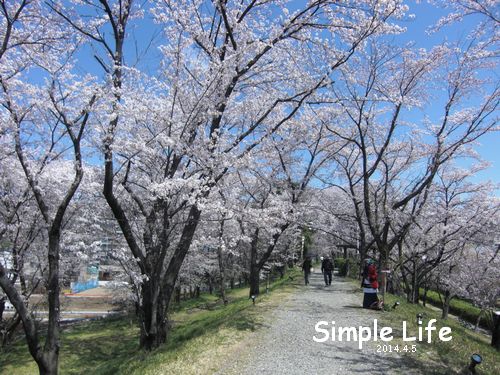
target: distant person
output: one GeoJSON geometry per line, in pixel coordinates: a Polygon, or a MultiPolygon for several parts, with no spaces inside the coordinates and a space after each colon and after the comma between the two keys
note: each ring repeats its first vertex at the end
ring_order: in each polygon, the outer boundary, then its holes
{"type": "Polygon", "coordinates": [[[375,262],[371,259],[367,259],[365,262],[365,266],[363,272],[363,277],[362,284],[364,295],[363,304],[363,308],[376,309],[381,309],[381,308],[377,293],[378,293],[378,276],[376,267],[375,262]]]}
{"type": "Polygon", "coordinates": [[[304,261],[302,267],[302,269],[304,273],[305,285],[308,285],[309,283],[309,273],[310,275],[312,265],[310,256],[309,258],[308,256],[304,261]]]}
{"type": "Polygon", "coordinates": [[[332,275],[334,267],[333,263],[329,258],[328,256],[327,256],[323,258],[321,266],[321,270],[323,274],[325,283],[325,287],[331,285],[332,279],[332,275]]]}

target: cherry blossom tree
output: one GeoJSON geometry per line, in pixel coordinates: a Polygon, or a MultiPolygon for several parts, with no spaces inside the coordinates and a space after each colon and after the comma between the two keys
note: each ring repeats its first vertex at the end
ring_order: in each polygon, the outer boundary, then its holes
{"type": "Polygon", "coordinates": [[[488,247],[478,247],[470,256],[471,259],[467,259],[466,262],[469,266],[465,271],[469,277],[466,289],[467,293],[466,297],[471,300],[473,304],[481,309],[475,324],[476,331],[481,319],[487,312],[492,313],[496,306],[497,301],[500,295],[500,289],[498,282],[500,275],[500,262],[498,258],[498,245],[490,242],[488,247]],[[471,270],[479,270],[482,272],[471,272],[471,270]]]}
{"type": "Polygon", "coordinates": [[[227,282],[229,279],[233,288],[235,277],[240,279],[245,269],[244,258],[241,257],[241,249],[247,246],[251,239],[243,234],[242,227],[245,217],[244,208],[241,203],[241,199],[242,190],[240,182],[236,175],[228,174],[220,180],[211,195],[211,203],[205,209],[205,217],[200,224],[201,227],[197,234],[196,238],[200,238],[203,242],[203,246],[207,246],[216,249],[217,259],[217,267],[219,286],[219,290],[222,301],[227,301],[225,290],[227,286],[227,282]]]}
{"type": "Polygon", "coordinates": [[[468,243],[461,251],[454,253],[452,257],[442,262],[431,276],[436,288],[442,299],[442,318],[446,319],[449,313],[450,303],[453,298],[458,297],[472,301],[473,304],[479,307],[481,311],[476,322],[476,328],[479,324],[479,321],[483,313],[489,309],[494,308],[499,293],[498,282],[498,252],[496,248],[492,247],[484,247],[478,243],[468,243]]]}
{"type": "MultiPolygon", "coordinates": [[[[43,225],[43,235],[45,239],[47,270],[44,280],[48,295],[48,327],[44,346],[41,340],[38,324],[27,308],[27,302],[16,288],[4,267],[0,264],[0,285],[14,307],[23,324],[29,350],[38,365],[41,374],[58,374],[59,336],[59,286],[61,234],[66,211],[80,184],[83,176],[82,159],[82,140],[89,118],[89,113],[98,96],[87,78],[78,79],[71,74],[72,59],[79,43],[72,39],[65,25],[55,19],[41,1],[23,1],[7,2],[1,1],[2,43],[0,49],[0,82],[2,93],[2,106],[1,123],[2,145],[8,148],[17,159],[16,165],[21,168],[24,185],[24,195],[32,196],[43,225]],[[72,158],[71,173],[66,173],[65,158],[72,158]],[[32,75],[35,71],[43,77],[42,82],[34,81],[32,75]]],[[[21,221],[29,222],[34,215],[30,213],[21,221]]]]}
{"type": "Polygon", "coordinates": [[[250,295],[257,295],[263,268],[288,261],[293,240],[311,231],[318,247],[337,241],[357,247],[362,261],[374,247],[384,267],[393,262],[410,301],[418,302],[419,285],[429,279],[437,280],[448,302],[455,295],[467,298],[487,310],[496,296],[497,258],[486,238],[492,238],[498,211],[488,186],[468,183],[469,174],[454,167],[457,158],[474,158],[473,146],[480,137],[497,128],[498,80],[491,72],[497,67],[498,13],[489,1],[459,0],[447,4],[453,10],[437,24],[436,30],[475,13],[481,19],[465,42],[444,43],[428,51],[390,45],[386,35],[405,31],[391,21],[403,17],[408,8],[399,0],[346,3],[324,0],[295,3],[288,1],[161,1],[105,0],[79,1],[0,0],[0,131],[1,242],[7,244],[12,266],[0,263],[0,286],[17,310],[13,324],[22,320],[30,351],[42,374],[57,374],[59,346],[59,294],[65,271],[100,246],[95,237],[106,231],[105,217],[112,217],[123,239],[112,254],[129,276],[140,325],[140,346],[149,351],[165,342],[169,333],[168,310],[173,295],[186,287],[195,295],[203,284],[217,284],[224,302],[227,280],[245,273],[250,281],[250,295]],[[48,333],[43,344],[28,301],[32,289],[41,283],[47,288],[49,311],[48,333]],[[158,36],[140,53],[132,48],[134,32],[145,26],[159,30],[158,36]],[[28,275],[22,264],[32,258],[39,257],[40,267],[28,275]],[[471,266],[485,270],[480,276],[466,273],[471,266]],[[449,282],[459,272],[458,284],[449,282]],[[156,62],[147,63],[154,53],[156,62]]]}
{"type": "Polygon", "coordinates": [[[357,65],[343,67],[345,89],[334,92],[334,96],[346,115],[339,117],[334,108],[333,125],[328,127],[334,135],[350,142],[354,146],[339,161],[349,183],[355,209],[362,207],[363,212],[358,212],[358,223],[365,216],[368,229],[379,252],[383,267],[387,267],[386,262],[393,248],[403,241],[415,220],[421,214],[429,195],[429,190],[439,171],[456,157],[470,155],[470,145],[483,135],[496,127],[495,111],[498,106],[498,89],[494,82],[474,78],[491,64],[489,60],[475,54],[475,48],[457,50],[445,45],[436,47],[431,52],[391,49],[378,45],[373,47],[357,65]],[[446,90],[449,95],[442,100],[442,116],[438,118],[423,117],[420,123],[407,117],[412,109],[429,108],[431,97],[433,109],[439,101],[432,93],[434,89],[446,90]],[[475,100],[475,92],[484,92],[483,100],[478,104],[475,100]]]}
{"type": "Polygon", "coordinates": [[[473,31],[474,34],[479,33],[486,36],[487,35],[492,38],[492,42],[498,35],[498,28],[500,25],[500,15],[497,7],[494,1],[482,0],[455,0],[447,2],[432,0],[431,3],[452,10],[440,19],[434,29],[442,28],[453,23],[460,22],[466,18],[472,16],[477,16],[481,17],[481,21],[473,31]]]}
{"type": "MultiPolygon", "coordinates": [[[[312,189],[309,193],[309,203],[306,213],[306,221],[316,233],[314,237],[318,237],[323,244],[323,249],[322,253],[330,255],[341,250],[343,244],[346,252],[348,248],[354,249],[364,260],[363,249],[369,249],[369,245],[364,245],[364,233],[360,233],[357,214],[353,204],[352,197],[345,186],[339,184],[334,186],[329,187],[316,191],[312,189]]],[[[363,220],[360,225],[363,231],[366,229],[366,224],[363,220]]],[[[328,179],[326,185],[330,184],[328,179]]]]}
{"type": "Polygon", "coordinates": [[[426,290],[431,283],[426,281],[434,270],[450,259],[454,258],[466,248],[476,243],[480,237],[491,238],[493,233],[484,229],[491,228],[491,223],[498,214],[498,204],[493,197],[492,186],[486,183],[478,184],[471,183],[468,179],[477,171],[474,167],[466,171],[448,166],[449,169],[440,172],[431,190],[429,202],[409,233],[398,247],[398,255],[393,259],[396,265],[395,270],[400,268],[409,302],[418,303],[420,287],[424,284],[426,290]]]}
{"type": "MultiPolygon", "coordinates": [[[[28,271],[24,263],[28,264],[30,259],[37,258],[36,249],[43,240],[41,233],[44,227],[40,225],[40,215],[36,208],[36,204],[26,184],[22,174],[22,170],[16,158],[12,152],[2,152],[0,159],[1,181],[2,191],[0,211],[0,262],[7,271],[11,283],[19,285],[22,296],[26,301],[40,283],[40,275],[43,271],[44,263],[40,264],[36,269],[28,271]]],[[[7,301],[7,296],[2,294],[0,298],[0,326],[2,346],[7,345],[12,335],[21,322],[20,316],[16,312],[10,319],[3,316],[4,308],[7,301]]],[[[8,151],[7,147],[2,147],[2,151],[8,151]]]]}
{"type": "Polygon", "coordinates": [[[398,32],[400,28],[387,22],[389,18],[402,16],[406,8],[400,2],[370,3],[348,7],[329,1],[312,1],[293,11],[289,10],[286,2],[192,2],[164,1],[142,8],[131,1],[101,1],[83,3],[74,1],[74,8],[63,8],[56,2],[50,2],[53,10],[97,48],[96,59],[103,69],[109,89],[108,108],[102,114],[101,134],[105,173],[104,193],[143,277],[140,306],[141,346],[150,350],[165,341],[168,329],[166,313],[180,269],[192,242],[206,201],[217,182],[233,168],[247,165],[260,145],[281,127],[300,113],[305,102],[318,90],[331,84],[330,75],[346,62],[365,39],[374,34],[398,32]],[[134,18],[143,16],[154,19],[165,33],[160,49],[163,60],[156,78],[149,77],[126,64],[127,28],[134,18]],[[81,17],[85,13],[94,14],[92,20],[81,17]]]}

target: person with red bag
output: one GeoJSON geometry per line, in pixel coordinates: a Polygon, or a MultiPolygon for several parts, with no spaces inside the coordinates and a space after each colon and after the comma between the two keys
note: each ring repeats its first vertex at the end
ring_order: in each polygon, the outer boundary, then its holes
{"type": "Polygon", "coordinates": [[[363,303],[363,308],[376,309],[381,309],[381,308],[377,293],[378,293],[378,276],[376,267],[375,263],[373,259],[366,259],[363,274],[362,286],[364,294],[363,303]]]}

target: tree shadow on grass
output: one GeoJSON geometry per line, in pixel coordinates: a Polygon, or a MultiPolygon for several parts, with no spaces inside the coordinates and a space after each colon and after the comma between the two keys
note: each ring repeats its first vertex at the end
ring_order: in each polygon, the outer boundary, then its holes
{"type": "Polygon", "coordinates": [[[26,367],[32,364],[36,369],[37,367],[33,359],[28,352],[26,341],[23,339],[16,342],[5,348],[0,351],[0,374],[4,374],[5,367],[4,366],[8,364],[12,365],[15,367],[26,367]]]}
{"type": "Polygon", "coordinates": [[[70,375],[77,374],[117,374],[116,369],[125,361],[135,356],[138,351],[138,329],[135,324],[135,319],[128,317],[122,317],[118,319],[116,317],[109,321],[96,322],[92,325],[79,327],[75,330],[62,335],[61,340],[61,373],[70,375]]]}
{"type": "MultiPolygon", "coordinates": [[[[213,297],[208,297],[184,304],[175,310],[199,307],[201,302],[205,306],[210,304],[210,311],[201,309],[192,313],[182,322],[175,322],[170,332],[166,344],[151,352],[142,351],[139,347],[139,330],[137,326],[135,317],[112,317],[88,324],[75,325],[63,331],[61,338],[60,373],[65,374],[91,374],[95,375],[131,373],[135,369],[140,371],[144,364],[156,361],[161,361],[164,354],[175,351],[180,351],[194,339],[218,331],[222,328],[228,328],[240,331],[254,331],[265,325],[258,318],[263,313],[263,308],[252,310],[252,302],[246,298],[236,298],[226,306],[216,303],[213,297]]],[[[7,363],[13,366],[26,368],[33,364],[24,340],[7,351],[0,354],[0,363],[7,363]]],[[[271,291],[286,283],[293,289],[300,288],[289,280],[284,280],[271,286],[271,291]]],[[[3,368],[0,364],[0,374],[3,368]]]]}
{"type": "MultiPolygon", "coordinates": [[[[112,322],[107,328],[105,323],[100,326],[82,328],[76,332],[72,332],[70,337],[63,337],[61,356],[64,360],[61,367],[61,373],[70,375],[79,374],[93,374],[97,375],[129,373],[132,368],[140,370],[142,364],[146,364],[158,354],[166,353],[173,350],[179,351],[192,340],[207,334],[216,332],[223,327],[231,328],[241,331],[253,331],[264,325],[258,321],[257,317],[244,311],[250,307],[246,300],[238,302],[234,305],[222,306],[214,310],[200,312],[197,317],[174,325],[171,330],[166,344],[150,353],[140,350],[139,345],[139,331],[135,324],[131,326],[130,319],[123,318],[123,322],[112,322]],[[98,332],[101,327],[104,332],[98,332]]],[[[23,356],[24,359],[28,360],[27,356],[23,356]]]]}
{"type": "MultiPolygon", "coordinates": [[[[81,322],[64,329],[61,335],[60,368],[60,374],[116,374],[116,367],[125,359],[138,350],[137,332],[129,330],[131,326],[128,319],[122,316],[106,318],[101,321],[81,322]],[[106,371],[93,371],[97,367],[110,368],[106,371]],[[112,334],[111,330],[115,330],[112,334]]],[[[28,351],[25,339],[24,338],[0,352],[0,374],[4,375],[19,374],[38,374],[37,366],[28,351]]],[[[44,336],[39,339],[44,343],[44,336]]]]}
{"type": "Polygon", "coordinates": [[[233,305],[223,306],[211,312],[207,312],[200,314],[201,316],[183,324],[173,328],[171,335],[171,340],[177,344],[220,329],[223,326],[245,331],[248,330],[253,331],[262,326],[252,314],[243,312],[251,307],[251,302],[240,301],[233,305]]]}

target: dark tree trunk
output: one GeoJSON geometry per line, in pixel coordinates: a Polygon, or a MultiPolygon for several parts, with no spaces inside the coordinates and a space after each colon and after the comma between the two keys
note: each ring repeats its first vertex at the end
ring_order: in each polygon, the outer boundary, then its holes
{"type": "Polygon", "coordinates": [[[58,375],[58,354],[54,352],[44,352],[42,356],[39,360],[36,360],[39,370],[40,375],[58,375]]]}
{"type": "Polygon", "coordinates": [[[59,349],[60,345],[59,340],[60,303],[59,297],[60,293],[59,278],[59,265],[60,243],[60,235],[59,228],[53,232],[56,232],[49,235],[49,249],[48,253],[49,267],[49,274],[47,282],[48,306],[48,311],[49,315],[48,320],[47,338],[44,347],[44,355],[48,360],[45,366],[47,370],[47,374],[57,374],[59,349]]]}
{"type": "Polygon", "coordinates": [[[448,318],[450,303],[452,298],[449,290],[446,290],[445,292],[443,304],[442,309],[442,319],[446,319],[448,318]]]}
{"type": "Polygon", "coordinates": [[[379,275],[380,283],[379,288],[382,295],[382,301],[386,302],[385,301],[385,295],[387,283],[387,273],[381,271],[389,269],[388,268],[388,251],[387,247],[384,246],[380,248],[380,264],[379,275]]]}
{"type": "Polygon", "coordinates": [[[250,287],[249,296],[255,295],[253,296],[255,296],[259,295],[260,291],[259,287],[260,279],[260,270],[256,265],[250,269],[250,278],[249,283],[250,281],[250,287]]]}
{"type": "Polygon", "coordinates": [[[416,263],[414,260],[413,267],[413,271],[411,277],[411,283],[410,292],[407,299],[409,303],[416,304],[418,304],[420,295],[419,294],[420,284],[419,286],[417,271],[416,267],[416,263]]]}
{"type": "MultiPolygon", "coordinates": [[[[54,341],[55,336],[53,331],[48,330],[44,348],[41,345],[41,341],[39,335],[39,328],[36,321],[29,312],[25,304],[23,299],[7,276],[4,268],[0,263],[0,285],[16,309],[22,322],[29,351],[38,366],[40,374],[49,375],[57,375],[58,367],[58,350],[51,350],[54,346],[49,345],[54,341]]],[[[58,349],[58,344],[54,347],[58,349]]]]}
{"type": "Polygon", "coordinates": [[[257,250],[259,235],[259,229],[257,228],[254,233],[252,239],[250,249],[251,249],[250,258],[250,296],[259,294],[259,278],[261,270],[269,259],[271,255],[277,244],[280,237],[285,231],[289,227],[290,223],[286,223],[280,226],[279,231],[274,234],[270,243],[267,247],[259,261],[257,258],[257,250]]]}
{"type": "Polygon", "coordinates": [[[3,296],[0,300],[0,325],[2,324],[3,320],[3,314],[5,307],[6,298],[4,297],[3,296]]]}
{"type": "MultiPolygon", "coordinates": [[[[219,270],[220,276],[220,294],[222,301],[226,302],[226,295],[225,291],[226,285],[226,278],[224,260],[224,255],[222,250],[222,246],[218,246],[217,250],[219,270]]],[[[225,215],[223,215],[220,225],[219,232],[219,240],[222,244],[223,240],[224,228],[224,223],[225,215]]]]}
{"type": "Polygon", "coordinates": [[[422,297],[423,305],[424,306],[426,306],[427,297],[428,287],[429,286],[425,285],[424,290],[423,299],[422,297]]]}
{"type": "Polygon", "coordinates": [[[403,245],[402,241],[399,241],[397,246],[398,252],[398,260],[401,265],[401,276],[403,283],[404,287],[404,291],[407,297],[407,301],[410,302],[409,299],[410,294],[411,296],[411,289],[410,284],[408,278],[408,271],[405,265],[404,264],[403,249],[403,245]]]}
{"type": "Polygon", "coordinates": [[[412,293],[410,283],[407,272],[404,266],[402,266],[401,270],[401,274],[403,281],[404,287],[404,291],[407,297],[407,301],[410,302],[410,298],[412,293]]]}
{"type": "Polygon", "coordinates": [[[420,284],[417,282],[414,293],[414,304],[419,304],[420,298],[420,284]]]}
{"type": "Polygon", "coordinates": [[[179,286],[175,288],[175,301],[176,303],[180,303],[181,297],[181,287],[179,286]]]}
{"type": "Polygon", "coordinates": [[[493,313],[493,323],[492,338],[491,345],[498,351],[500,351],[500,311],[497,311],[493,313]]]}
{"type": "MultiPolygon", "coordinates": [[[[360,257],[359,266],[359,272],[358,277],[361,281],[363,277],[364,264],[365,266],[366,252],[365,245],[361,242],[359,250],[360,257]]],[[[332,259],[334,259],[333,256],[332,259]]]]}
{"type": "Polygon", "coordinates": [[[166,342],[170,326],[167,314],[171,299],[173,295],[178,275],[184,259],[188,251],[197,226],[198,225],[201,212],[196,206],[192,206],[189,213],[188,221],[183,229],[181,237],[162,280],[158,275],[153,282],[153,287],[149,293],[150,300],[147,303],[151,306],[146,307],[146,302],[144,306],[150,314],[144,315],[144,319],[141,323],[145,327],[150,329],[141,328],[141,347],[147,350],[151,350],[166,342]]]}
{"type": "Polygon", "coordinates": [[[222,300],[222,301],[226,301],[226,291],[225,293],[226,284],[225,271],[223,262],[222,251],[222,250],[219,246],[218,251],[218,258],[220,277],[219,279],[220,281],[219,287],[220,291],[220,296],[222,300]]]}
{"type": "Polygon", "coordinates": [[[213,290],[212,279],[211,277],[208,278],[208,282],[209,294],[211,295],[213,294],[213,290]]]}
{"type": "Polygon", "coordinates": [[[167,328],[166,315],[166,311],[162,311],[162,305],[160,302],[160,287],[157,281],[152,278],[149,280],[144,282],[141,289],[142,295],[142,305],[140,311],[140,345],[142,349],[151,350],[157,347],[166,341],[166,332],[167,328]]]}
{"type": "Polygon", "coordinates": [[[259,229],[257,228],[254,233],[252,239],[250,249],[250,270],[249,280],[250,286],[249,297],[259,295],[260,291],[259,289],[260,275],[260,269],[257,264],[257,250],[259,234],[259,229]]]}

